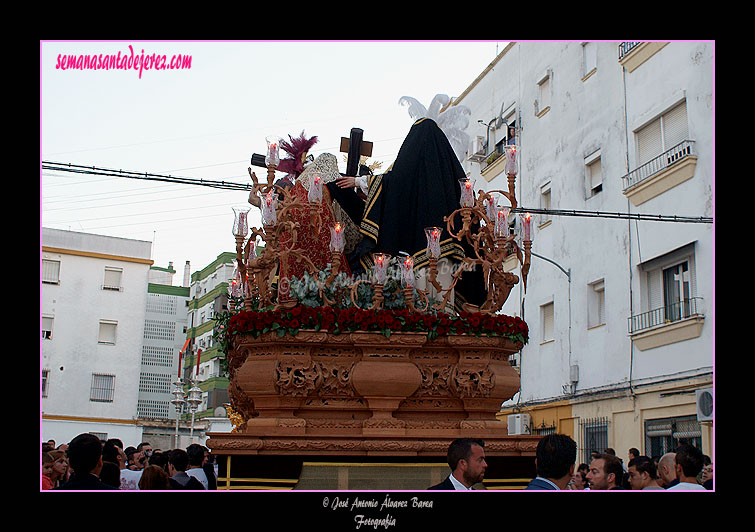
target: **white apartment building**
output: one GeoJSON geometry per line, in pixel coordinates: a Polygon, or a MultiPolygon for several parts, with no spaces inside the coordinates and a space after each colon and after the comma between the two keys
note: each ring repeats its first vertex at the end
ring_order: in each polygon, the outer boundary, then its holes
{"type": "Polygon", "coordinates": [[[201,403],[197,410],[204,416],[214,416],[216,410],[228,402],[228,379],[223,369],[222,361],[224,357],[213,339],[213,331],[215,324],[213,317],[227,309],[229,281],[233,279],[234,271],[235,252],[225,252],[219,254],[215,261],[195,272],[191,276],[187,339],[191,339],[191,347],[185,358],[183,378],[187,386],[196,379],[203,391],[201,403]],[[200,360],[197,366],[197,356],[200,352],[200,360]]]}
{"type": "MultiPolygon", "coordinates": [[[[145,322],[143,339],[139,388],[138,411],[139,418],[143,420],[156,420],[176,419],[176,408],[171,404],[173,383],[180,375],[180,355],[186,340],[187,332],[189,291],[188,282],[181,286],[173,286],[173,277],[176,273],[171,262],[167,268],[154,266],[150,268],[145,322]]],[[[189,262],[187,261],[185,274],[188,274],[189,262]]]]}
{"type": "MultiPolygon", "coordinates": [[[[533,255],[525,294],[522,281],[513,291],[502,312],[523,317],[530,328],[530,340],[518,357],[522,386],[517,398],[504,404],[501,416],[520,415],[526,433],[568,433],[579,443],[579,460],[589,462],[589,451],[611,447],[626,461],[627,448],[634,447],[651,457],[673,449],[681,441],[690,441],[712,457],[712,412],[698,398],[713,385],[714,343],[713,223],[679,223],[620,218],[534,214],[532,223],[533,255]]],[[[532,209],[712,218],[714,212],[713,77],[714,45],[710,42],[630,43],[608,42],[524,42],[510,43],[453,104],[469,106],[471,145],[463,165],[478,190],[508,190],[503,157],[493,160],[506,144],[517,144],[519,153],[518,206],[532,209]]],[[[512,230],[521,232],[521,223],[515,222],[512,230]]],[[[518,263],[511,266],[521,275],[518,263]]]]}
{"type": "Polygon", "coordinates": [[[127,442],[141,442],[142,432],[137,419],[137,411],[149,268],[152,264],[150,242],[45,228],[41,230],[41,255],[40,318],[42,331],[40,368],[42,377],[40,402],[42,442],[51,439],[63,443],[84,432],[94,433],[103,439],[115,437],[127,442]]]}

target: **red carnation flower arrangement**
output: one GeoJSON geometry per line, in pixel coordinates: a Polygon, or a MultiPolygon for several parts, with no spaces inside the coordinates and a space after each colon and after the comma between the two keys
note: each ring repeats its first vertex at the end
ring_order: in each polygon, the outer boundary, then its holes
{"type": "Polygon", "coordinates": [[[224,331],[226,338],[238,334],[251,334],[255,337],[274,331],[281,337],[287,334],[295,335],[301,330],[327,331],[334,334],[362,331],[382,332],[387,338],[394,332],[426,332],[429,339],[448,334],[462,334],[478,336],[502,336],[526,344],[528,340],[528,326],[521,318],[504,315],[489,316],[478,313],[461,312],[457,317],[443,313],[427,314],[411,313],[404,309],[396,310],[383,309],[379,310],[366,310],[353,307],[342,309],[327,307],[315,307],[297,306],[290,310],[241,311],[230,318],[224,331]]]}

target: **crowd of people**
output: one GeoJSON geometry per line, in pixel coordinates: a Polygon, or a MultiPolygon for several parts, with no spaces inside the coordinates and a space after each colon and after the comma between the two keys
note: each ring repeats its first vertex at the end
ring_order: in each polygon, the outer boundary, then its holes
{"type": "MultiPolygon", "coordinates": [[[[527,484],[526,490],[669,490],[713,490],[713,468],[710,458],[690,444],[681,444],[677,450],[655,459],[640,455],[640,451],[635,448],[629,449],[627,466],[610,447],[601,452],[592,453],[590,464],[582,463],[577,465],[577,444],[570,436],[561,434],[543,436],[538,442],[535,461],[536,477],[527,484]]],[[[484,441],[479,439],[461,438],[452,442],[448,449],[447,458],[451,473],[444,481],[427,489],[431,490],[472,490],[483,481],[487,466],[484,449],[484,441]]]]}
{"type": "MultiPolygon", "coordinates": [[[[91,433],[77,435],[70,443],[57,446],[52,440],[42,444],[42,490],[217,490],[217,467],[213,456],[206,447],[196,444],[165,451],[155,449],[147,442],[141,442],[135,447],[124,447],[120,439],[101,440],[91,433]]],[[[630,447],[626,466],[611,448],[592,453],[591,462],[577,465],[577,444],[569,435],[551,434],[541,438],[537,445],[535,461],[536,477],[527,485],[526,490],[713,490],[713,464],[708,456],[695,446],[683,444],[675,451],[653,458],[641,455],[638,449],[630,447]]],[[[486,468],[484,440],[462,437],[452,442],[448,449],[447,458],[451,473],[443,482],[428,489],[434,490],[469,490],[483,481],[486,468]]]]}
{"type": "Polygon", "coordinates": [[[213,456],[206,447],[195,443],[184,449],[180,448],[168,450],[155,449],[147,442],[142,442],[135,446],[125,447],[120,439],[113,438],[103,442],[92,434],[85,433],[77,436],[67,444],[56,445],[53,439],[42,444],[42,490],[217,490],[217,468],[213,456]]]}
{"type": "Polygon", "coordinates": [[[592,452],[590,464],[582,463],[576,465],[577,445],[568,435],[554,434],[543,437],[539,442],[536,453],[536,464],[537,476],[526,489],[611,490],[713,490],[713,465],[710,458],[695,446],[685,443],[680,445],[676,451],[652,458],[641,454],[637,448],[629,448],[626,465],[611,447],[602,452],[592,452]]]}

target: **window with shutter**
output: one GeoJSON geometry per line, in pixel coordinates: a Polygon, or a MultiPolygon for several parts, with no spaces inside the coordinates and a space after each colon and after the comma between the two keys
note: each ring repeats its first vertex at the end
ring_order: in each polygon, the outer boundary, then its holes
{"type": "Polygon", "coordinates": [[[599,157],[587,166],[587,174],[589,194],[590,197],[602,191],[602,173],[601,160],[599,157]]]}
{"type": "MultiPolygon", "coordinates": [[[[540,208],[545,211],[549,211],[551,209],[552,201],[551,186],[550,182],[541,187],[540,204],[540,208]]],[[[547,222],[551,220],[551,215],[544,213],[539,215],[540,219],[539,224],[542,226],[547,222]]]]}
{"type": "Polygon", "coordinates": [[[690,316],[689,302],[690,298],[690,281],[688,264],[686,261],[682,263],[663,270],[664,292],[664,302],[665,316],[666,320],[674,321],[690,316]]]}
{"type": "Polygon", "coordinates": [[[554,339],[554,312],[553,303],[549,303],[541,307],[542,324],[542,341],[546,342],[554,339]]]}
{"type": "Polygon", "coordinates": [[[42,397],[47,397],[48,395],[49,379],[50,373],[49,369],[43,369],[42,372],[42,397]]]}
{"type": "Polygon", "coordinates": [[[660,119],[656,119],[637,132],[636,136],[637,140],[638,160],[638,165],[642,165],[663,153],[662,132],[660,119]]]}
{"type": "Polygon", "coordinates": [[[686,443],[702,449],[702,436],[700,425],[695,416],[680,416],[682,417],[649,420],[645,420],[645,454],[649,456],[661,456],[666,453],[675,451],[681,443],[686,443]]]}
{"type": "Polygon", "coordinates": [[[537,117],[541,117],[549,110],[551,101],[551,84],[552,70],[548,69],[537,83],[538,87],[537,92],[538,96],[534,103],[535,105],[535,113],[537,117]]]}
{"type": "Polygon", "coordinates": [[[59,280],[60,266],[60,261],[51,260],[43,259],[42,264],[42,283],[51,283],[58,284],[60,279],[59,280]]]}
{"type": "Polygon", "coordinates": [[[694,243],[690,243],[666,254],[643,263],[640,268],[644,276],[644,284],[643,293],[647,296],[643,303],[643,312],[633,317],[632,330],[639,330],[690,317],[701,312],[700,303],[696,297],[695,276],[695,258],[694,243]]]}
{"type": "Polygon", "coordinates": [[[539,110],[543,110],[550,105],[550,86],[549,79],[547,76],[539,85],[539,110]]]}
{"type": "Polygon", "coordinates": [[[42,316],[42,339],[51,339],[52,333],[53,321],[53,317],[48,317],[42,316]]]}
{"type": "Polygon", "coordinates": [[[596,69],[597,63],[597,48],[595,43],[587,42],[582,45],[583,57],[583,68],[582,77],[584,78],[594,70],[596,69]]]}
{"type": "Polygon", "coordinates": [[[605,324],[605,301],[604,280],[600,280],[592,283],[588,286],[588,329],[600,325],[605,324]]]}
{"type": "Polygon", "coordinates": [[[121,290],[121,283],[122,269],[118,268],[105,268],[105,273],[104,278],[103,289],[108,290],[113,290],[117,291],[121,290]]]}
{"type": "Polygon", "coordinates": [[[98,343],[102,344],[115,345],[116,340],[116,336],[117,322],[109,321],[100,321],[99,326],[98,343]]]}
{"type": "Polygon", "coordinates": [[[666,113],[661,118],[663,129],[663,151],[669,150],[683,141],[688,139],[688,127],[686,107],[685,101],[666,113]]]}
{"type": "Polygon", "coordinates": [[[682,102],[645,126],[636,133],[638,156],[638,165],[642,165],[689,138],[686,106],[686,102],[682,102]]]}

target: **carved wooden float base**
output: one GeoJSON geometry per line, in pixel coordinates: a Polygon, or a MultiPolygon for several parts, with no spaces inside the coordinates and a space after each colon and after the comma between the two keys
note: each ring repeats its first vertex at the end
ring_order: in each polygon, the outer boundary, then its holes
{"type": "Polygon", "coordinates": [[[456,437],[472,437],[484,439],[486,456],[534,456],[539,436],[510,436],[499,433],[492,434],[477,430],[463,430],[447,436],[426,436],[409,433],[402,437],[356,436],[283,436],[243,433],[209,433],[207,444],[215,455],[255,455],[260,454],[310,456],[396,456],[437,457],[443,462],[450,444],[456,437]]]}
{"type": "Polygon", "coordinates": [[[507,424],[495,417],[502,404],[519,390],[519,377],[508,361],[509,356],[522,348],[521,344],[502,337],[479,337],[463,335],[450,335],[428,340],[425,333],[394,333],[388,338],[379,333],[367,332],[334,335],[320,331],[300,331],[297,335],[280,337],[272,332],[254,339],[252,335],[235,335],[229,356],[231,406],[246,421],[233,433],[211,433],[207,444],[215,454],[248,454],[444,456],[451,441],[460,437],[482,438],[486,443],[486,455],[534,455],[537,437],[508,436],[507,424]]]}

